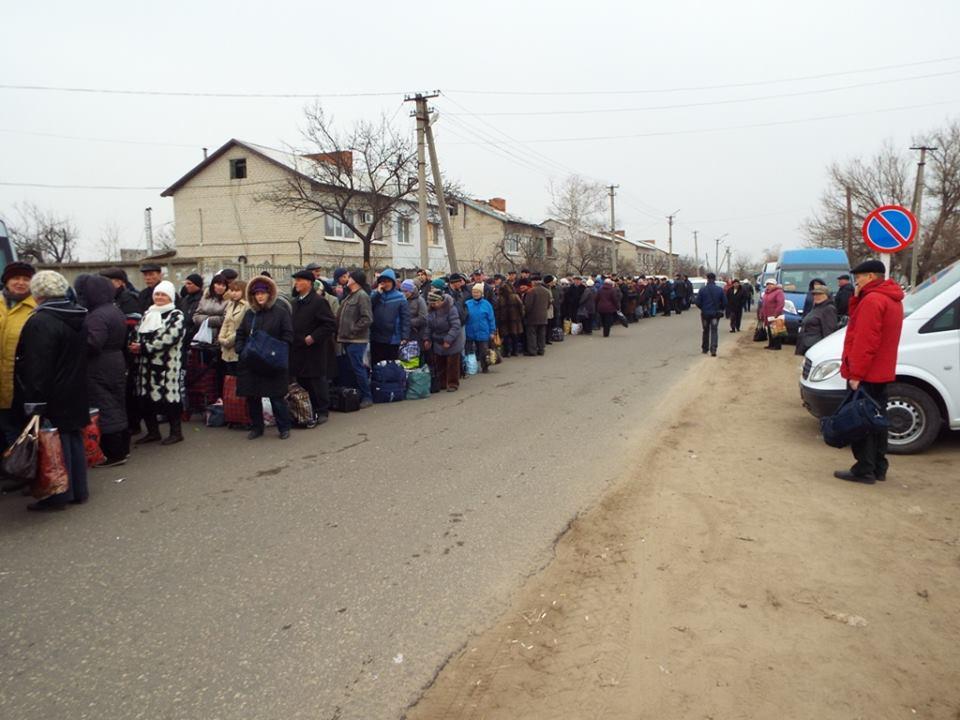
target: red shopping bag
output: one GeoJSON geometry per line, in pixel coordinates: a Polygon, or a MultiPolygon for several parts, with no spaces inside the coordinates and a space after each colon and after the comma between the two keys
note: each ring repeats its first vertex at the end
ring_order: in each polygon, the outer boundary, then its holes
{"type": "Polygon", "coordinates": [[[40,429],[38,441],[38,470],[36,479],[33,485],[32,492],[34,498],[41,500],[68,491],[69,483],[65,460],[59,432],[56,428],[40,429]]]}
{"type": "Polygon", "coordinates": [[[99,425],[99,412],[95,410],[91,410],[90,415],[90,421],[84,429],[82,433],[87,466],[91,468],[107,460],[100,445],[101,437],[101,431],[99,425]]]}

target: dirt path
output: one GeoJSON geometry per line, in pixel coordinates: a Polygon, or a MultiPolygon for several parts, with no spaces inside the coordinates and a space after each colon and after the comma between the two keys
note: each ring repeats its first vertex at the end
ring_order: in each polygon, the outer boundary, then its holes
{"type": "Polygon", "coordinates": [[[520,592],[513,607],[495,626],[470,639],[406,716],[411,720],[443,719],[671,718],[868,718],[960,718],[960,442],[943,440],[922,456],[893,458],[888,481],[869,487],[832,479],[832,470],[850,466],[849,451],[830,450],[818,437],[814,420],[799,406],[796,358],[787,352],[769,354],[744,335],[735,348],[703,363],[703,373],[685,397],[657,410],[668,420],[662,435],[636,458],[624,482],[597,506],[579,518],[557,545],[555,561],[520,592]]]}

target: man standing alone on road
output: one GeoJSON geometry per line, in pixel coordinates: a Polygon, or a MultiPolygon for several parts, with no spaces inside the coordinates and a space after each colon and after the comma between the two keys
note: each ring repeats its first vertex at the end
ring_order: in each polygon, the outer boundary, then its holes
{"type": "Polygon", "coordinates": [[[723,290],[716,285],[716,277],[714,273],[708,273],[706,285],[698,292],[695,302],[701,313],[702,335],[701,349],[703,354],[709,353],[716,358],[718,345],[718,333],[719,319],[723,317],[726,306],[726,300],[723,290]]]}
{"type": "MultiPolygon", "coordinates": [[[[887,401],[887,384],[895,380],[898,347],[903,321],[903,290],[892,280],[886,279],[883,263],[874,259],[862,263],[852,270],[856,290],[848,305],[850,318],[844,342],[840,372],[852,391],[861,388],[876,401],[885,417],[887,401]]],[[[885,456],[887,447],[887,430],[883,429],[872,433],[865,438],[852,444],[852,449],[856,462],[849,471],[835,471],[834,476],[840,479],[870,484],[886,478],[888,462],[885,456]]]]}

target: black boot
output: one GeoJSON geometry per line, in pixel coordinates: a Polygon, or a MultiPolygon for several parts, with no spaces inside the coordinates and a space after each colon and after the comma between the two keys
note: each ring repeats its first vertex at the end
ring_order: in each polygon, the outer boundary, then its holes
{"type": "Polygon", "coordinates": [[[152,442],[160,441],[162,437],[159,430],[159,424],[157,420],[156,413],[151,406],[144,415],[144,420],[147,430],[147,434],[134,441],[134,445],[140,445],[152,442]]]}
{"type": "Polygon", "coordinates": [[[170,429],[169,436],[160,443],[163,445],[171,445],[183,441],[182,430],[182,421],[179,404],[171,404],[167,413],[170,429]]]}

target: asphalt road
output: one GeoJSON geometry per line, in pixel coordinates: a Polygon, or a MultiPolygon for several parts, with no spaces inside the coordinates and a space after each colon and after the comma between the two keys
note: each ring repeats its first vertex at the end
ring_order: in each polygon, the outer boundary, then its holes
{"type": "Polygon", "coordinates": [[[653,407],[699,363],[699,321],[693,313],[614,329],[611,339],[577,337],[549,347],[546,357],[511,359],[484,375],[464,380],[459,391],[338,416],[321,428],[297,431],[284,443],[272,432],[252,443],[242,432],[186,425],[185,444],[137,449],[126,467],[91,471],[91,503],[50,516],[24,512],[25,497],[0,497],[0,716],[7,720],[177,718],[233,720],[243,718],[398,719],[450,654],[499,615],[514,589],[549,560],[554,540],[578,511],[590,505],[628,468],[632,451],[658,428],[653,407]]]}

